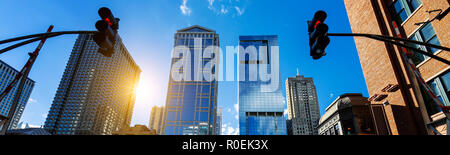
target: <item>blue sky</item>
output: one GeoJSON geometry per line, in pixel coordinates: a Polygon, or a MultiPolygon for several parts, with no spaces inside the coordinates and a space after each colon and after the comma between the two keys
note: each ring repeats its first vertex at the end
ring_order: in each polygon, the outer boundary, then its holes
{"type": "MultiPolygon", "coordinates": [[[[326,22],[330,27],[330,32],[350,33],[351,31],[343,0],[317,0],[313,1],[299,0],[149,0],[111,0],[107,1],[79,0],[75,1],[45,0],[36,1],[28,0],[2,0],[0,7],[0,40],[23,35],[44,32],[51,24],[55,25],[54,31],[77,30],[95,30],[94,24],[99,18],[97,14],[98,8],[105,6],[110,8],[117,17],[121,18],[119,32],[126,47],[142,70],[140,87],[131,124],[141,124],[148,125],[151,107],[155,105],[161,106],[165,104],[170,65],[170,60],[176,30],[193,25],[200,25],[215,30],[220,36],[220,43],[223,50],[228,46],[237,46],[239,35],[279,35],[281,78],[283,85],[283,94],[285,97],[285,79],[296,75],[297,67],[301,74],[307,77],[313,77],[318,92],[319,104],[322,115],[327,106],[338,96],[344,93],[363,93],[364,96],[368,96],[367,90],[353,38],[349,37],[331,38],[331,42],[327,49],[328,55],[319,60],[314,61],[309,55],[309,51],[306,21],[311,19],[315,11],[324,10],[329,14],[326,22]]],[[[77,35],[67,35],[47,40],[30,74],[31,78],[37,82],[21,120],[34,125],[42,125],[52,102],[77,35]]],[[[219,82],[219,106],[223,107],[224,134],[232,134],[237,133],[237,95],[236,82],[219,82]]],[[[27,53],[32,51],[38,43],[25,46],[0,55],[0,59],[18,69],[22,67],[28,58],[27,53]]]]}

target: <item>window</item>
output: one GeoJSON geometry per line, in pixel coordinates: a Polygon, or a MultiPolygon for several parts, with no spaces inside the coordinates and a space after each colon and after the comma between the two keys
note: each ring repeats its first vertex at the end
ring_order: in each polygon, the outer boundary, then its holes
{"type": "MultiPolygon", "coordinates": [[[[438,98],[444,105],[449,106],[450,106],[450,71],[447,71],[447,72],[441,75],[436,78],[431,80],[427,83],[438,98]]],[[[422,88],[421,89],[422,95],[424,100],[427,111],[430,116],[440,112],[440,110],[439,106],[435,104],[433,98],[428,94],[429,93],[422,88]]]]}
{"type": "MultiPolygon", "coordinates": [[[[435,32],[431,24],[429,23],[424,25],[423,26],[423,27],[418,30],[418,31],[411,35],[410,39],[413,40],[427,43],[429,44],[440,45],[440,41],[439,41],[435,32]]],[[[415,64],[416,65],[417,65],[424,61],[427,57],[417,52],[413,52],[413,54],[412,58],[415,64]]],[[[438,50],[434,48],[427,47],[420,45],[414,44],[410,44],[410,46],[412,46],[416,48],[433,54],[437,52],[438,50]]]]}
{"type": "Polygon", "coordinates": [[[437,78],[432,80],[428,83],[434,92],[441,102],[447,106],[450,106],[450,84],[450,72],[447,72],[437,78]]]}
{"type": "Polygon", "coordinates": [[[393,18],[395,20],[400,24],[404,22],[421,4],[420,0],[397,0],[390,7],[393,18]]]}

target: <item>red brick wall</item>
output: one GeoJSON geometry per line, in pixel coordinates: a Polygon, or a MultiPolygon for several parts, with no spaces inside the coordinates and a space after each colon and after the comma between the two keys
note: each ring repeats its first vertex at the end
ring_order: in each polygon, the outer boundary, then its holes
{"type": "MultiPolygon", "coordinates": [[[[388,100],[392,106],[399,107],[411,105],[412,109],[418,109],[421,101],[417,100],[412,89],[408,87],[411,83],[406,72],[405,64],[401,61],[399,48],[384,43],[379,41],[359,37],[355,37],[355,41],[369,93],[371,96],[375,94],[382,94],[381,89],[390,84],[403,84],[405,87],[399,91],[393,93],[389,93],[387,98],[381,102],[372,102],[372,104],[381,104],[388,100]]],[[[394,36],[392,22],[389,11],[387,7],[393,0],[344,0],[353,33],[367,33],[394,36]]],[[[429,15],[426,11],[430,10],[441,9],[445,10],[450,5],[447,0],[422,0],[422,6],[417,10],[413,14],[407,21],[403,23],[401,28],[405,35],[409,36],[419,28],[415,23],[425,21],[434,17],[435,14],[429,15]]],[[[386,114],[393,134],[400,134],[404,133],[409,134],[419,133],[421,131],[399,131],[398,125],[409,125],[413,126],[419,124],[417,128],[423,127],[423,122],[417,121],[420,114],[415,113],[410,109],[410,114],[406,114],[401,118],[411,118],[408,120],[396,120],[391,106],[386,106],[386,114]]],[[[435,60],[429,60],[418,67],[423,77],[427,80],[435,75],[444,71],[450,67],[435,60]]],[[[443,46],[449,46],[450,34],[448,30],[449,21],[447,16],[443,21],[436,21],[432,23],[435,30],[440,41],[443,46]]],[[[441,52],[437,55],[450,59],[448,52],[441,52]]],[[[423,118],[427,121],[427,118],[423,118]]]]}

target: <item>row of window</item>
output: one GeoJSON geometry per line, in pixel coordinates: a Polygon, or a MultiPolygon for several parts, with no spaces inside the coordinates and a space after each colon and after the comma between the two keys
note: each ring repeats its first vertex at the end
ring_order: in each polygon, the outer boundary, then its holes
{"type": "MultiPolygon", "coordinates": [[[[405,22],[423,3],[419,0],[396,0],[390,7],[391,13],[395,21],[400,24],[405,22]]],[[[409,37],[409,39],[436,45],[440,45],[440,41],[439,41],[433,28],[431,22],[423,25],[414,33],[409,37]]],[[[428,57],[422,54],[414,52],[412,58],[416,66],[417,65],[425,61],[428,57]]],[[[421,50],[434,54],[438,51],[437,49],[420,45],[414,44],[410,44],[410,46],[414,47],[421,50]]]]}
{"type": "MultiPolygon", "coordinates": [[[[398,23],[404,23],[422,4],[420,0],[397,0],[391,5],[390,9],[394,19],[398,23]]],[[[447,106],[450,106],[450,72],[448,71],[441,75],[431,80],[427,83],[431,88],[441,102],[447,106]]],[[[441,45],[441,44],[431,23],[427,23],[422,25],[419,29],[410,36],[409,39],[430,44],[441,45]]],[[[427,92],[422,88],[422,94],[424,94],[424,99],[426,103],[428,113],[431,115],[438,113],[440,108],[433,104],[433,100],[427,92]]],[[[411,57],[415,65],[420,65],[425,61],[429,59],[429,57],[424,55],[417,52],[412,51],[413,55],[411,57]]],[[[433,48],[415,44],[410,44],[408,45],[423,51],[428,52],[432,54],[436,54],[440,50],[433,48]]]]}

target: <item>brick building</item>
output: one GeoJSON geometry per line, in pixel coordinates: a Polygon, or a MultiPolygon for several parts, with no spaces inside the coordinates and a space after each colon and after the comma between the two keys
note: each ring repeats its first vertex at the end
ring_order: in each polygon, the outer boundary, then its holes
{"type": "MultiPolygon", "coordinates": [[[[436,107],[431,99],[417,83],[417,81],[406,67],[407,62],[404,61],[401,56],[402,49],[396,46],[379,41],[360,37],[355,37],[355,41],[369,93],[372,98],[372,111],[376,118],[375,123],[379,134],[406,135],[417,135],[434,134],[432,130],[426,126],[432,121],[437,130],[445,134],[445,117],[438,107],[436,107]],[[384,91],[390,87],[397,88],[392,91],[384,91]]],[[[397,23],[402,37],[415,40],[448,47],[450,43],[450,33],[448,30],[450,22],[449,17],[445,17],[441,20],[436,20],[432,22],[423,24],[415,24],[433,19],[440,11],[430,12],[429,11],[442,9],[440,10],[444,11],[449,8],[449,0],[344,0],[353,33],[365,33],[392,36],[397,36],[393,22],[397,23]]],[[[435,91],[441,101],[448,106],[450,103],[449,99],[450,93],[450,74],[448,74],[450,66],[421,54],[414,52],[411,58],[420,72],[423,78],[435,91]]],[[[450,54],[446,51],[420,46],[412,45],[412,46],[449,60],[450,54]]]]}

